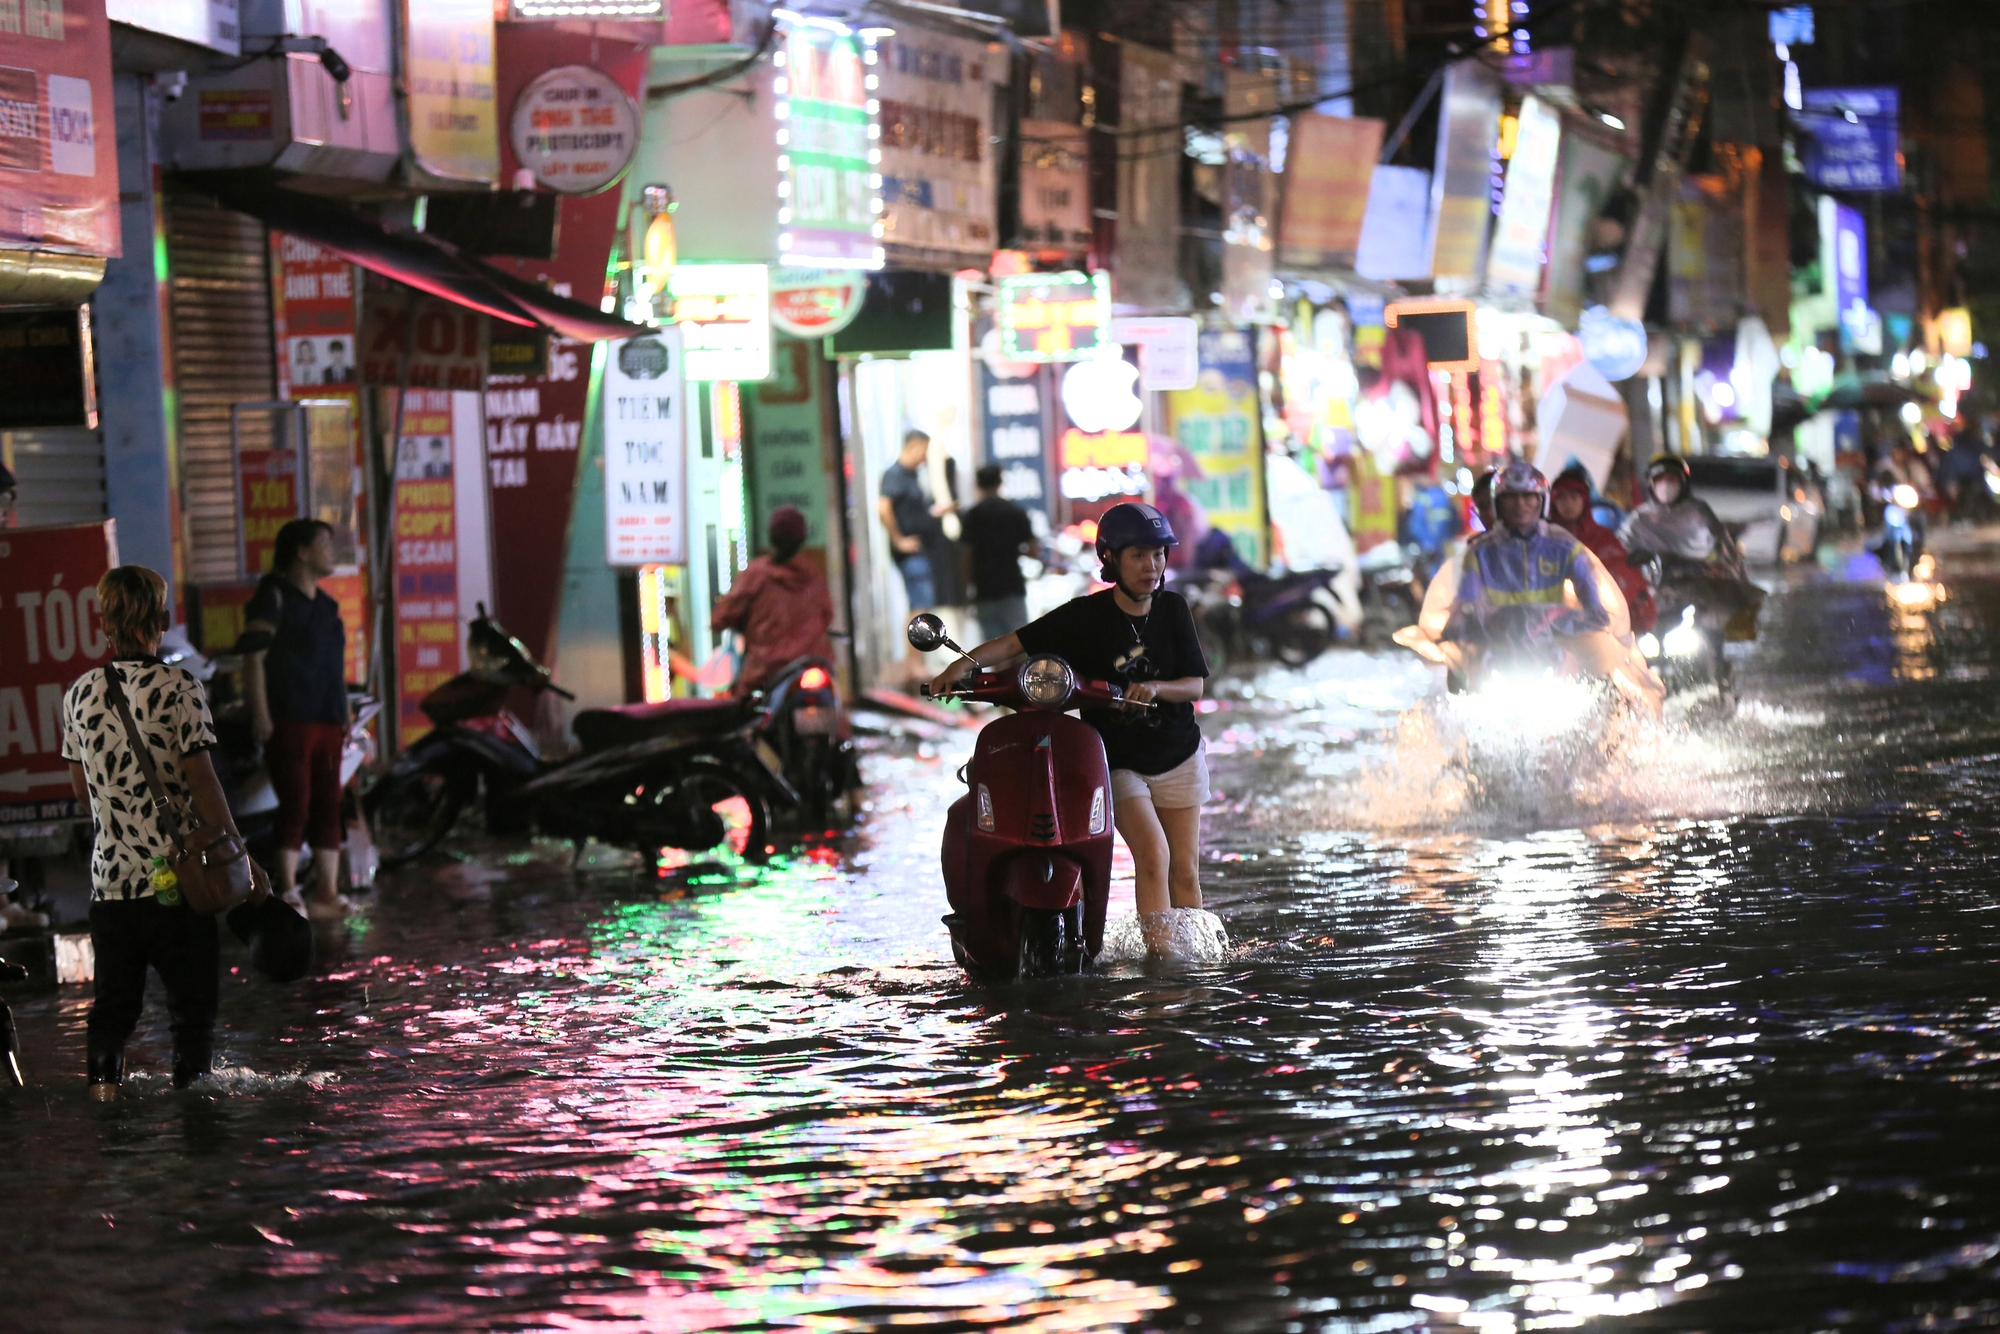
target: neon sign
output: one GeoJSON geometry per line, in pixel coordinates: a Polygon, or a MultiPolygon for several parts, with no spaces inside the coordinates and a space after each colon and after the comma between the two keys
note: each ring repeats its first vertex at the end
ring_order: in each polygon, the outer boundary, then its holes
{"type": "Polygon", "coordinates": [[[773,13],[785,26],[783,45],[773,54],[778,182],[779,251],[781,264],[809,267],[879,269],[884,263],[883,235],[875,38],[881,29],[864,29],[858,34],[838,21],[780,10],[773,13]]]}
{"type": "Polygon", "coordinates": [[[1111,301],[1108,274],[1071,272],[1010,275],[999,282],[999,318],[1002,352],[1006,360],[1036,362],[1073,361],[1093,356],[1110,345],[1111,301]]]}

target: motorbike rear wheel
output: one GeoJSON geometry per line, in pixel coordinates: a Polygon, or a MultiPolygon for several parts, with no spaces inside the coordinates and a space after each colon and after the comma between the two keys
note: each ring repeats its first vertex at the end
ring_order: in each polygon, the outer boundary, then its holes
{"type": "Polygon", "coordinates": [[[393,869],[417,859],[433,848],[450,831],[473,796],[477,781],[471,775],[422,769],[416,773],[385,776],[370,789],[362,802],[383,870],[393,869]]]}
{"type": "Polygon", "coordinates": [[[671,809],[674,824],[660,841],[695,852],[726,846],[750,863],[763,863],[770,855],[770,812],[763,796],[750,781],[724,765],[698,760],[652,794],[651,801],[656,809],[671,809]]]}
{"type": "Polygon", "coordinates": [[[1063,910],[1021,908],[1016,976],[1022,980],[1077,974],[1082,971],[1084,955],[1082,921],[1082,906],[1078,904],[1063,910]]]}
{"type": "Polygon", "coordinates": [[[1318,658],[1335,642],[1336,632],[1331,616],[1324,608],[1309,604],[1297,608],[1287,615],[1274,636],[1274,653],[1284,665],[1295,668],[1303,667],[1318,658]]]}

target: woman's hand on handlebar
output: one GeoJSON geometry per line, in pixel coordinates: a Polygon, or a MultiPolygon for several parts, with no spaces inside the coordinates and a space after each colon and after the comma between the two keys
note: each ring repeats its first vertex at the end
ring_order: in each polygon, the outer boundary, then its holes
{"type": "Polygon", "coordinates": [[[1148,681],[1139,681],[1124,687],[1122,703],[1136,711],[1149,707],[1155,700],[1157,693],[1156,683],[1148,681]]]}
{"type": "Polygon", "coordinates": [[[928,691],[931,696],[939,696],[948,693],[963,677],[977,670],[977,664],[968,658],[958,658],[929,682],[928,691]]]}

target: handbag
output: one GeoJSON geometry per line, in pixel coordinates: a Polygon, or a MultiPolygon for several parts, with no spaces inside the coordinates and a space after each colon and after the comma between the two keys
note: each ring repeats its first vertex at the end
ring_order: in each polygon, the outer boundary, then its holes
{"type": "Polygon", "coordinates": [[[235,830],[208,824],[196,812],[193,827],[183,830],[179,812],[169,801],[152,756],[139,731],[115,664],[106,664],[106,695],[118,712],[153,799],[154,809],[175,847],[166,860],[190,909],[204,915],[219,914],[250,900],[256,890],[247,851],[235,830]]]}

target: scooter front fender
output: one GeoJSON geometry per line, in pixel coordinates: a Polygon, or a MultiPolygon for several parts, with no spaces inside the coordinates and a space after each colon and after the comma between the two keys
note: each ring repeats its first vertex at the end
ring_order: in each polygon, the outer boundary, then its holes
{"type": "Polygon", "coordinates": [[[1064,910],[1081,902],[1083,895],[1083,867],[1073,859],[1054,853],[1025,851],[1006,860],[994,873],[999,877],[999,892],[1024,908],[1064,910]]]}

